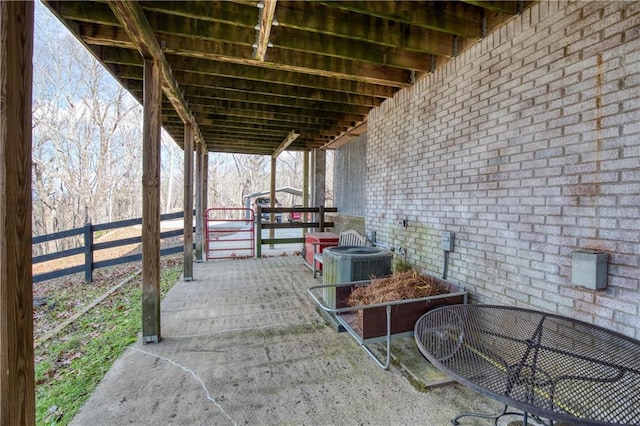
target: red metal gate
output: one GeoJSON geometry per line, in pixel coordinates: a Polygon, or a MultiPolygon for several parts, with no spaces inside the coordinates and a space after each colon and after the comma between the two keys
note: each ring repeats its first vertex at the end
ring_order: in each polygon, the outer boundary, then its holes
{"type": "Polygon", "coordinates": [[[240,208],[211,208],[206,211],[205,227],[206,225],[206,260],[215,259],[246,258],[255,256],[254,217],[254,213],[252,209],[240,208]]]}

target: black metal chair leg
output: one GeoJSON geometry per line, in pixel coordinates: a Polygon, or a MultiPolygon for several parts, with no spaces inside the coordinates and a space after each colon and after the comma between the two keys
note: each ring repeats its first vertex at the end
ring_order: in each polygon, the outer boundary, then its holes
{"type": "Polygon", "coordinates": [[[458,420],[463,417],[476,417],[481,418],[494,419],[494,425],[498,425],[497,424],[498,419],[507,414],[512,414],[507,412],[509,406],[505,405],[501,413],[494,415],[478,413],[469,412],[458,414],[454,419],[450,420],[453,425],[459,425],[458,420]]]}
{"type": "MultiPolygon", "coordinates": [[[[452,425],[459,425],[458,419],[465,417],[473,417],[490,419],[494,419],[494,426],[498,426],[498,420],[502,417],[508,415],[512,415],[521,416],[523,419],[523,426],[528,426],[528,413],[508,411],[508,407],[506,404],[503,409],[500,413],[495,415],[478,413],[470,412],[461,413],[451,420],[452,425]]],[[[545,424],[544,421],[540,423],[545,424]]],[[[536,418],[537,422],[539,420],[536,418]]]]}

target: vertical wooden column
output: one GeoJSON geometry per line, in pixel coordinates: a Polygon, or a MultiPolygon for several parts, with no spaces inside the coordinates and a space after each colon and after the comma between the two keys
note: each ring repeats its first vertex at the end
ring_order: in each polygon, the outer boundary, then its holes
{"type": "Polygon", "coordinates": [[[35,425],[35,410],[31,258],[32,210],[31,192],[32,96],[33,2],[12,2],[2,1],[0,5],[0,95],[1,99],[0,118],[0,425],[35,425]]]}
{"type": "Polygon", "coordinates": [[[313,177],[314,185],[314,198],[313,200],[314,206],[325,206],[325,199],[326,195],[325,191],[326,181],[326,150],[315,150],[314,151],[313,177]]]}
{"type": "Polygon", "coordinates": [[[184,131],[184,231],[183,240],[184,244],[183,255],[183,277],[184,281],[192,281],[193,279],[193,182],[193,151],[194,139],[193,126],[190,124],[185,124],[184,131]]]}
{"type": "Polygon", "coordinates": [[[161,337],[160,326],[160,155],[161,133],[161,106],[162,94],[160,64],[156,61],[144,58],[143,139],[143,153],[142,206],[143,210],[142,225],[142,314],[143,318],[142,331],[143,343],[158,343],[161,337]]]}
{"type": "Polygon", "coordinates": [[[208,208],[208,151],[205,146],[203,150],[203,166],[202,164],[203,172],[202,197],[202,201],[203,209],[205,213],[208,208]]]}
{"type": "Polygon", "coordinates": [[[205,218],[204,215],[203,196],[202,198],[204,181],[203,180],[203,144],[199,143],[197,146],[196,159],[196,223],[195,246],[195,254],[197,262],[202,262],[203,258],[204,235],[203,231],[205,218]]]}
{"type": "MultiPolygon", "coordinates": [[[[325,200],[326,158],[326,151],[315,149],[312,152],[312,188],[311,201],[314,207],[325,207],[325,200]]],[[[317,216],[315,221],[319,222],[325,218],[317,216]]],[[[319,231],[323,231],[322,227],[316,229],[319,231]]]]}
{"type": "Polygon", "coordinates": [[[310,164],[309,159],[310,151],[303,151],[303,192],[302,199],[304,208],[309,206],[309,179],[310,171],[309,166],[310,164]]]}
{"type": "MultiPolygon", "coordinates": [[[[275,192],[276,186],[276,170],[277,172],[276,163],[276,158],[271,156],[271,163],[270,186],[270,206],[275,208],[276,204],[275,202],[276,198],[275,192]]],[[[273,240],[275,237],[275,231],[272,227],[269,230],[269,238],[273,240]]],[[[270,217],[270,223],[275,223],[275,214],[271,212],[270,217]]],[[[274,244],[270,244],[270,248],[274,248],[274,244]]]]}
{"type": "MultiPolygon", "coordinates": [[[[310,151],[303,151],[303,192],[302,199],[304,207],[309,207],[309,177],[310,173],[309,166],[309,159],[310,151]]],[[[309,217],[310,216],[305,212],[303,222],[307,222],[309,217]]],[[[303,228],[303,234],[307,234],[307,228],[303,228]]]]}
{"type": "Polygon", "coordinates": [[[203,216],[202,226],[203,230],[203,235],[201,247],[202,255],[205,261],[207,256],[206,252],[207,248],[206,241],[207,233],[208,231],[206,221],[206,212],[208,208],[208,151],[205,144],[203,145],[202,156],[202,181],[201,190],[202,192],[201,197],[203,216]]]}

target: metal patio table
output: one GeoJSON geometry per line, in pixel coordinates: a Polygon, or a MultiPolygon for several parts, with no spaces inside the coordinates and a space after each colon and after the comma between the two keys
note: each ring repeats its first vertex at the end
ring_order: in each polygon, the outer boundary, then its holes
{"type": "Polygon", "coordinates": [[[567,317],[514,307],[475,304],[439,307],[423,315],[416,323],[414,335],[419,349],[430,362],[459,382],[504,404],[504,410],[498,414],[463,413],[451,420],[455,425],[461,417],[474,416],[493,419],[496,425],[501,416],[515,414],[522,414],[525,426],[530,416],[543,424],[553,425],[555,420],[575,425],[640,425],[640,342],[610,330],[567,317]],[[509,407],[517,408],[525,413],[510,412],[509,407]]]}

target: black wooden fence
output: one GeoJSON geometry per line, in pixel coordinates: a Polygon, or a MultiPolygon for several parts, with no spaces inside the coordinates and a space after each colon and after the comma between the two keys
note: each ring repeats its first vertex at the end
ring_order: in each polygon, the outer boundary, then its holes
{"type": "MultiPolygon", "coordinates": [[[[92,282],[93,276],[93,271],[97,269],[141,260],[142,254],[138,253],[107,260],[95,262],[94,255],[95,251],[134,244],[142,243],[142,235],[129,238],[100,243],[94,243],[94,233],[97,232],[143,224],[140,218],[95,225],[88,223],[83,227],[65,231],[33,237],[32,244],[38,244],[59,239],[83,235],[83,246],[57,252],[33,257],[32,263],[35,264],[80,254],[84,254],[84,264],[57,270],[32,276],[34,283],[77,273],[84,272],[86,282],[92,282]]],[[[183,252],[183,245],[169,247],[162,248],[160,252],[161,256],[183,252]]],[[[159,238],[164,239],[183,235],[183,228],[162,232],[159,238]]],[[[183,218],[184,212],[173,213],[161,215],[160,220],[167,220],[183,218]]]]}

